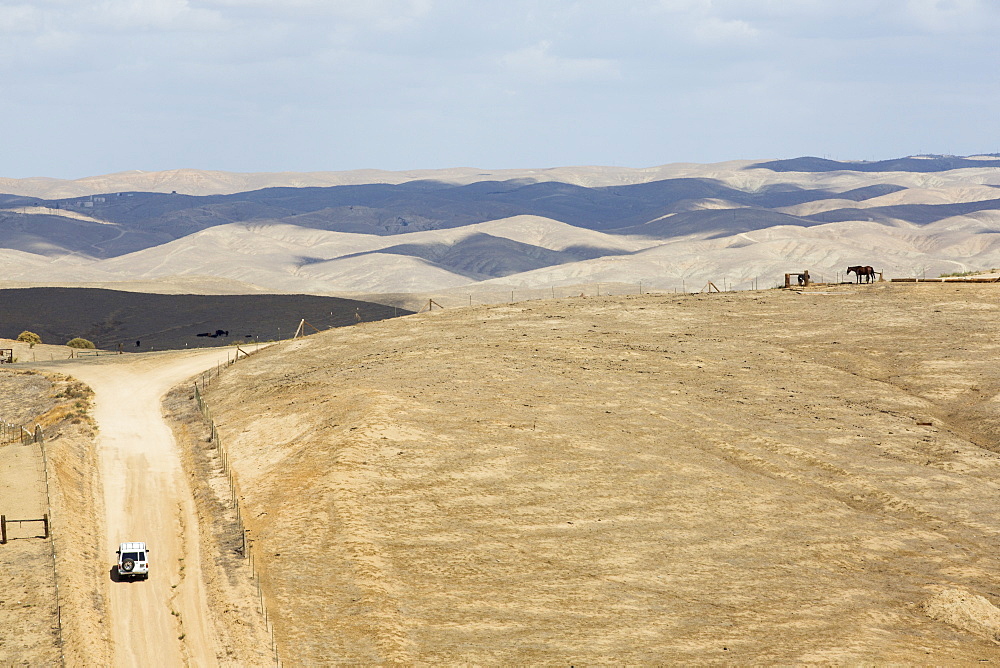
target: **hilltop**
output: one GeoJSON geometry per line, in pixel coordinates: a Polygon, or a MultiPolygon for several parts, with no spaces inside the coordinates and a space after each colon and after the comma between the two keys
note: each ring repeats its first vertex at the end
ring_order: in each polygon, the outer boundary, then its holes
{"type": "Polygon", "coordinates": [[[993,285],[877,285],[814,290],[561,299],[438,311],[324,333],[270,348],[227,370],[206,394],[237,481],[282,660],[290,663],[706,663],[747,664],[855,663],[962,664],[998,659],[997,543],[1000,532],[994,501],[1000,470],[1000,422],[993,407],[1000,390],[992,333],[1000,329],[1000,303],[993,285]]]}

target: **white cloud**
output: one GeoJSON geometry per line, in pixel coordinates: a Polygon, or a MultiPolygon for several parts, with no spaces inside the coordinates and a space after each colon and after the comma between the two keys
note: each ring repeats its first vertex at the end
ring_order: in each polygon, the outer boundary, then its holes
{"type": "Polygon", "coordinates": [[[536,44],[514,51],[509,52],[500,57],[499,61],[503,68],[515,76],[545,82],[573,82],[606,80],[620,78],[621,74],[616,64],[612,60],[597,58],[563,57],[552,53],[552,42],[542,41],[536,44]]]}
{"type": "Polygon", "coordinates": [[[732,45],[736,43],[746,43],[754,41],[760,36],[760,31],[748,22],[743,20],[726,20],[713,16],[703,18],[693,26],[693,33],[700,42],[710,44],[723,44],[732,45]]]}
{"type": "Polygon", "coordinates": [[[27,5],[0,5],[0,33],[28,33],[36,31],[40,24],[40,13],[37,8],[27,5]]]}
{"type": "Polygon", "coordinates": [[[45,41],[47,34],[70,34],[74,33],[101,34],[136,31],[219,30],[226,26],[219,11],[192,6],[188,0],[83,0],[76,2],[56,0],[40,0],[32,5],[0,5],[0,31],[33,34],[45,41]]]}
{"type": "Polygon", "coordinates": [[[215,30],[222,29],[227,25],[219,11],[195,7],[187,0],[100,0],[88,12],[91,24],[96,23],[109,26],[118,30],[215,30]]]}
{"type": "Polygon", "coordinates": [[[279,0],[200,0],[198,4],[220,8],[240,15],[243,11],[257,11],[272,15],[280,15],[285,21],[305,20],[318,17],[343,21],[379,30],[388,31],[398,30],[411,25],[429,12],[433,5],[432,0],[279,0]]]}
{"type": "Polygon", "coordinates": [[[906,4],[906,16],[914,25],[929,32],[936,33],[957,31],[962,32],[971,31],[976,32],[995,28],[1000,17],[1000,3],[991,0],[987,3],[980,0],[908,0],[906,4]]]}
{"type": "Polygon", "coordinates": [[[739,46],[753,43],[760,35],[760,29],[753,24],[758,13],[738,2],[719,3],[712,0],[661,0],[650,7],[652,16],[665,20],[662,27],[670,32],[673,39],[699,46],[739,46]]]}
{"type": "Polygon", "coordinates": [[[806,36],[811,38],[896,36],[909,34],[959,32],[985,34],[996,30],[1000,21],[1000,3],[993,0],[694,0],[660,0],[659,9],[676,13],[692,21],[717,19],[723,21],[742,21],[752,28],[776,37],[806,36]]]}

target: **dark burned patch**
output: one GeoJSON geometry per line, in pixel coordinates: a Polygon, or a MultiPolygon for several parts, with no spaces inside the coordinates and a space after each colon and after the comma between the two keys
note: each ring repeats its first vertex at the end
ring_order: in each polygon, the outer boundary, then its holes
{"type": "Polygon", "coordinates": [[[403,309],[363,301],[313,295],[254,294],[250,295],[166,295],[84,288],[25,288],[0,290],[0,302],[4,307],[4,316],[0,324],[0,337],[15,338],[25,329],[37,333],[45,343],[62,344],[75,337],[89,339],[100,349],[128,352],[220,346],[240,342],[266,341],[290,337],[303,319],[319,330],[356,324],[358,315],[364,323],[412,313],[403,309]]]}

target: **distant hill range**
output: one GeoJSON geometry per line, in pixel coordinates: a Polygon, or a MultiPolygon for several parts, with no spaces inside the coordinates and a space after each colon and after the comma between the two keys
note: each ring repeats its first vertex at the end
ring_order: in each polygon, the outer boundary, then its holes
{"type": "MultiPolygon", "coordinates": [[[[0,195],[0,246],[42,255],[78,254],[98,258],[114,257],[156,246],[216,226],[234,223],[285,224],[335,232],[388,235],[453,228],[523,215],[543,217],[589,230],[667,238],[704,230],[705,222],[717,219],[716,210],[691,210],[693,201],[720,200],[754,211],[765,211],[821,200],[839,199],[860,202],[905,189],[897,185],[879,184],[838,193],[825,189],[810,189],[780,184],[746,192],[712,179],[672,179],[633,185],[589,188],[556,182],[486,181],[460,186],[434,181],[416,181],[398,185],[337,186],[321,188],[270,188],[237,194],[208,196],[131,192],[56,200],[0,195]],[[685,213],[678,226],[670,216],[685,213]]],[[[776,215],[764,219],[741,217],[721,226],[712,221],[716,234],[746,231],[777,222],[806,226],[827,220],[776,215]]],[[[977,206],[1000,208],[1000,199],[977,206]]],[[[936,215],[946,217],[946,208],[936,215]]]]}
{"type": "Polygon", "coordinates": [[[716,279],[744,287],[807,267],[814,274],[837,275],[850,264],[870,264],[889,274],[939,273],[1000,266],[1000,161],[994,157],[916,156],[876,162],[842,162],[815,158],[625,169],[601,167],[490,171],[464,169],[397,173],[376,171],[317,174],[236,175],[217,172],[128,173],[68,182],[49,179],[0,180],[12,192],[0,196],[0,280],[55,284],[161,280],[200,276],[238,281],[264,290],[319,293],[427,292],[476,288],[539,287],[597,282],[638,283],[664,289],[716,279]],[[90,185],[154,184],[162,192],[122,189],[54,197],[34,195],[90,185]],[[234,183],[276,186],[229,192],[234,183]],[[182,191],[185,182],[202,195],[182,191]]]}
{"type": "Polygon", "coordinates": [[[916,172],[920,173],[943,172],[958,169],[990,167],[1000,167],[1000,159],[991,159],[999,156],[992,155],[967,158],[956,156],[919,156],[877,161],[847,162],[811,157],[806,157],[757,163],[753,167],[782,172],[819,172],[842,171],[873,172],[916,172]]]}

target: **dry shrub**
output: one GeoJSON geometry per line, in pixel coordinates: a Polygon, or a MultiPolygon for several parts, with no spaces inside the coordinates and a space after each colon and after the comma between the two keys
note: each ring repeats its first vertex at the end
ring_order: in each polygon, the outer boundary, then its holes
{"type": "Polygon", "coordinates": [[[19,334],[16,340],[22,342],[29,343],[29,348],[33,348],[37,344],[42,344],[42,339],[38,334],[25,330],[19,334]]]}

